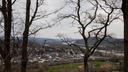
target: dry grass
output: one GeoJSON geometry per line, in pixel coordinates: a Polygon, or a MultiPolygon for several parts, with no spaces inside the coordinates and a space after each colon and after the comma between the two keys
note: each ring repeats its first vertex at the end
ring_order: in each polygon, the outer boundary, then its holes
{"type": "MultiPolygon", "coordinates": [[[[29,64],[27,67],[27,72],[46,72],[44,71],[48,70],[48,66],[46,64],[42,64],[32,63],[34,64],[29,64]]],[[[12,67],[12,72],[20,72],[20,66],[21,68],[20,64],[13,64],[12,67]]],[[[2,66],[0,66],[0,72],[2,72],[2,71],[4,67],[2,66]]]]}
{"type": "Polygon", "coordinates": [[[113,68],[112,64],[106,63],[100,66],[100,71],[98,72],[111,72],[112,70],[112,66],[113,68]]]}

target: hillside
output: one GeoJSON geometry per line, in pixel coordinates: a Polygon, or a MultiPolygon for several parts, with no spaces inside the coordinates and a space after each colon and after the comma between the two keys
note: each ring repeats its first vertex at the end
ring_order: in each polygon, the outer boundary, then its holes
{"type": "MultiPolygon", "coordinates": [[[[105,49],[110,50],[112,49],[117,50],[123,50],[123,39],[119,39],[113,38],[115,39],[110,38],[106,38],[100,45],[99,47],[106,47],[101,49],[105,49]]],[[[65,45],[65,44],[62,40],[58,39],[54,39],[44,38],[31,38],[30,37],[29,42],[32,42],[39,45],[43,46],[45,42],[46,45],[53,46],[58,46],[65,45]]],[[[72,40],[68,40],[71,42],[78,45],[83,46],[84,46],[84,41],[81,39],[70,39],[72,40]]],[[[93,37],[89,39],[89,44],[92,45],[93,45],[96,40],[95,41],[95,37],[94,39],[93,37]]]]}

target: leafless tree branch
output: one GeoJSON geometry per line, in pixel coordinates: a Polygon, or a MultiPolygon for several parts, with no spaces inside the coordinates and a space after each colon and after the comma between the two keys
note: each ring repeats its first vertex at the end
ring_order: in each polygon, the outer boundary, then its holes
{"type": "Polygon", "coordinates": [[[12,6],[16,1],[18,0],[14,0],[12,3],[12,6]]]}

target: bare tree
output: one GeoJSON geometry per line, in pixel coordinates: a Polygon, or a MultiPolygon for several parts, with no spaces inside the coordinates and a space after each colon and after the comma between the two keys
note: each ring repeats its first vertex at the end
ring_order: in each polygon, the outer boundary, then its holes
{"type": "Polygon", "coordinates": [[[128,72],[128,68],[127,70],[128,64],[128,0],[122,0],[122,9],[124,21],[124,72],[128,72]]]}
{"type": "Polygon", "coordinates": [[[36,0],[36,8],[31,18],[30,14],[31,4],[31,0],[27,0],[26,3],[26,13],[25,24],[25,28],[23,33],[23,37],[22,50],[22,57],[21,62],[22,60],[21,67],[21,72],[26,72],[27,64],[28,59],[27,48],[28,41],[29,29],[33,21],[33,20],[35,17],[38,10],[39,4],[38,5],[39,0],[36,0]]]}
{"type": "Polygon", "coordinates": [[[113,17],[114,10],[116,9],[118,9],[112,6],[114,3],[112,4],[107,4],[109,3],[105,0],[101,1],[96,0],[92,1],[89,1],[90,3],[93,7],[93,14],[90,10],[90,12],[85,10],[83,10],[82,4],[84,0],[71,0],[70,3],[74,3],[76,5],[75,9],[75,13],[73,14],[65,14],[67,15],[63,14],[64,15],[60,16],[60,19],[70,18],[74,19],[73,20],[72,24],[73,23],[76,21],[79,27],[77,28],[79,28],[79,32],[83,39],[84,43],[85,49],[80,46],[80,45],[67,42],[69,46],[75,46],[79,48],[84,55],[84,72],[88,72],[88,61],[89,57],[93,54],[98,47],[107,36],[107,30],[109,25],[115,20],[119,18],[118,14],[113,17]],[[89,42],[89,40],[93,37],[95,38],[95,42],[91,45],[89,42]],[[95,27],[90,30],[88,30],[88,27],[95,25],[94,24],[97,26],[95,27]],[[98,11],[103,11],[103,13],[99,14],[101,13],[98,11]],[[104,3],[104,5],[102,4],[100,3],[104,3]]]}
{"type": "Polygon", "coordinates": [[[32,8],[31,2],[32,4],[31,0],[27,0],[26,3],[26,11],[25,9],[26,12],[25,17],[26,15],[25,20],[25,25],[24,29],[25,27],[23,34],[22,50],[22,54],[21,63],[22,61],[21,66],[21,72],[26,72],[26,70],[28,59],[28,54],[27,50],[28,44],[28,39],[29,35],[32,35],[38,32],[39,30],[49,28],[55,25],[56,24],[52,24],[45,27],[41,27],[37,29],[31,30],[30,29],[31,25],[32,27],[33,21],[34,21],[48,16],[52,14],[57,13],[60,9],[61,11],[61,8],[57,10],[56,10],[53,12],[43,15],[37,15],[39,7],[44,3],[44,0],[35,0],[37,1],[33,4],[35,4],[35,8],[33,13],[31,13],[31,6],[32,8]]]}
{"type": "Polygon", "coordinates": [[[11,32],[12,18],[12,0],[2,0],[2,5],[0,7],[0,11],[1,11],[4,18],[4,48],[0,48],[0,52],[2,57],[4,60],[4,67],[5,65],[4,70],[3,72],[11,72],[11,60],[10,47],[10,40],[11,32]]]}

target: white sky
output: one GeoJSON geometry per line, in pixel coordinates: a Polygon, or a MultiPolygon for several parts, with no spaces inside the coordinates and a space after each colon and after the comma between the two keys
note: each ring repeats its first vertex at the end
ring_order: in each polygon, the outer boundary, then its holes
{"type": "MultiPolygon", "coordinates": [[[[74,25],[71,24],[70,19],[69,20],[65,20],[61,22],[61,24],[59,23],[56,25],[50,28],[44,29],[39,31],[36,35],[37,37],[52,38],[58,38],[57,35],[59,34],[63,34],[69,37],[70,38],[74,38],[78,39],[82,38],[80,34],[78,32],[78,26],[74,25]]],[[[124,33],[123,28],[124,28],[123,26],[123,22],[121,21],[115,21],[115,22],[111,24],[108,28],[108,33],[112,33],[114,37],[119,38],[123,38],[123,31],[124,33]]],[[[48,12],[55,11],[55,10],[60,8],[64,6],[65,5],[64,0],[46,0],[46,4],[43,8],[39,9],[42,10],[44,9],[48,11],[48,12]]],[[[18,14],[17,18],[19,16],[23,18],[24,18],[24,17],[23,13],[25,14],[24,8],[25,10],[25,5],[23,5],[25,0],[21,1],[19,5],[18,3],[13,6],[17,8],[16,9],[17,11],[15,12],[23,12],[21,15],[18,14]],[[18,8],[22,8],[23,9],[18,9],[18,8]]],[[[46,19],[41,19],[43,20],[40,20],[36,22],[33,23],[38,24],[40,25],[38,26],[42,25],[42,26],[46,26],[46,24],[43,24],[43,21],[46,19]]],[[[66,8],[63,12],[71,13],[72,11],[68,8],[66,8]]],[[[55,15],[50,16],[48,19],[49,20],[55,19],[53,18],[57,16],[55,15]]],[[[23,32],[22,30],[23,26],[20,30],[22,32],[23,32]]],[[[17,27],[15,28],[21,28],[19,27],[15,26],[17,27]]],[[[37,26],[32,26],[36,28],[37,26]]],[[[50,23],[50,22],[51,21],[47,22],[50,23]]],[[[19,21],[18,23],[20,23],[22,25],[19,21]]],[[[87,3],[86,5],[88,5],[87,3]]]]}
{"type": "MultiPolygon", "coordinates": [[[[76,32],[78,32],[78,28],[73,26],[67,21],[62,21],[60,25],[54,26],[51,28],[46,29],[42,30],[37,33],[37,37],[53,38],[59,38],[55,36],[59,33],[64,34],[71,38],[77,38],[77,39],[81,38],[80,34],[78,33],[76,32]]],[[[116,21],[110,25],[108,29],[108,33],[112,33],[114,37],[119,38],[123,38],[123,33],[124,31],[123,30],[124,26],[123,28],[123,23],[120,21],[116,21]]],[[[48,9],[52,11],[59,8],[64,5],[64,0],[47,0],[48,9]]],[[[67,10],[68,12],[68,9],[67,10]]]]}

